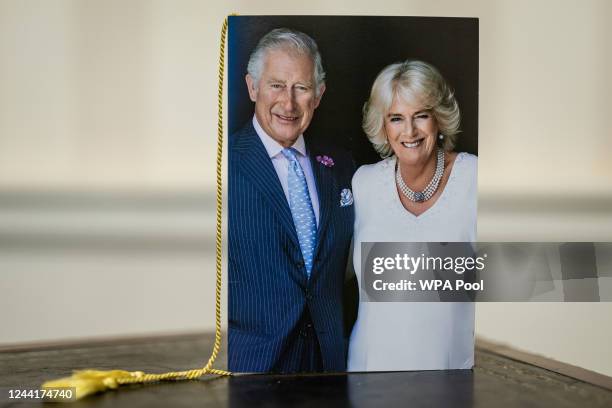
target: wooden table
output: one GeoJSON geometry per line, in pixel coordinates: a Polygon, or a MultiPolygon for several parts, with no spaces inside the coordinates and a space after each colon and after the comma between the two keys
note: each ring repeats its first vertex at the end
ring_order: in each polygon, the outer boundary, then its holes
{"type": "MultiPolygon", "coordinates": [[[[300,406],[315,407],[423,406],[432,407],[612,407],[612,390],[551,371],[506,357],[488,347],[476,349],[476,367],[472,370],[313,375],[241,375],[229,378],[207,378],[191,381],[130,386],[100,394],[69,404],[70,408],[83,407],[216,407],[220,406],[243,407],[263,406],[272,407],[300,406]]],[[[76,368],[120,369],[159,372],[200,367],[208,358],[212,342],[211,334],[188,335],[133,339],[40,347],[0,350],[0,389],[15,388],[37,388],[45,380],[65,376],[76,368]]],[[[38,402],[9,402],[4,395],[0,401],[2,407],[48,405],[38,402]]],[[[216,368],[224,368],[225,357],[223,349],[216,368]]]]}

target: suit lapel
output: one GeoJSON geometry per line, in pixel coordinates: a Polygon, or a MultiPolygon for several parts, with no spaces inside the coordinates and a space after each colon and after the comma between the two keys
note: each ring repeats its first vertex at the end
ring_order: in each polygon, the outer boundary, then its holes
{"type": "Polygon", "coordinates": [[[244,176],[249,179],[252,185],[260,191],[272,207],[277,215],[277,218],[285,229],[291,239],[299,247],[298,239],[291,212],[277,174],[265,148],[254,129],[251,123],[248,124],[249,128],[242,132],[241,136],[236,142],[235,148],[240,155],[239,160],[240,167],[244,176]]]}
{"type": "MultiPolygon", "coordinates": [[[[331,214],[336,203],[334,200],[335,182],[333,175],[333,167],[327,167],[317,161],[316,158],[317,153],[315,149],[309,150],[309,155],[315,179],[319,202],[319,224],[317,232],[317,246],[314,253],[316,259],[321,247],[325,232],[331,220],[331,214]]],[[[310,280],[312,281],[318,268],[313,268],[312,274],[310,280]]]]}

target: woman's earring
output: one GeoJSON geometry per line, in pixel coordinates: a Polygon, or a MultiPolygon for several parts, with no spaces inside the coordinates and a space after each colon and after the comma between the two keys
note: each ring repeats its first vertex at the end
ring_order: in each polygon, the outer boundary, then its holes
{"type": "Polygon", "coordinates": [[[438,136],[441,141],[444,139],[444,135],[440,133],[439,136],[438,136]]]}

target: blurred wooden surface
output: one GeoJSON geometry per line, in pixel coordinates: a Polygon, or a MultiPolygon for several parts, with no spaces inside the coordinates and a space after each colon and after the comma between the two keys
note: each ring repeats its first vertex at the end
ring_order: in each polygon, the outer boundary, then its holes
{"type": "MultiPolygon", "coordinates": [[[[472,370],[311,375],[241,375],[230,378],[204,378],[192,381],[131,386],[89,397],[75,403],[71,403],[69,407],[200,407],[217,406],[246,407],[265,405],[271,407],[300,406],[337,407],[394,406],[461,407],[484,406],[507,407],[612,407],[612,390],[504,356],[504,350],[485,344],[476,352],[476,367],[472,370]]],[[[127,339],[41,346],[0,351],[0,389],[6,394],[6,388],[38,388],[43,381],[67,375],[74,369],[83,368],[141,370],[148,372],[160,372],[199,367],[208,359],[213,337],[209,334],[191,334],[187,335],[127,339]]],[[[43,403],[29,401],[9,402],[6,395],[2,395],[0,401],[2,407],[34,406],[43,403]]],[[[225,368],[225,348],[223,348],[216,367],[225,368]]]]}

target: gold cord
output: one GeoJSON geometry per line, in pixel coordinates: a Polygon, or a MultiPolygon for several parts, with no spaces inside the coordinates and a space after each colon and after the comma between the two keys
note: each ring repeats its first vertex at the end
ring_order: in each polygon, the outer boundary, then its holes
{"type": "Polygon", "coordinates": [[[221,344],[221,294],[222,272],[222,202],[223,198],[222,179],[223,139],[223,91],[225,64],[225,51],[228,21],[227,16],[222,24],[219,60],[218,83],[218,110],[217,133],[216,182],[216,274],[215,301],[215,338],[212,352],[208,361],[203,368],[157,374],[151,374],[138,371],[134,372],[119,370],[106,371],[86,370],[76,371],[73,376],[43,383],[42,387],[46,389],[72,387],[76,388],[76,398],[79,399],[94,393],[116,388],[120,385],[129,384],[137,384],[171,380],[189,380],[198,378],[206,374],[222,376],[230,376],[231,372],[212,368],[218,354],[221,344]]]}

